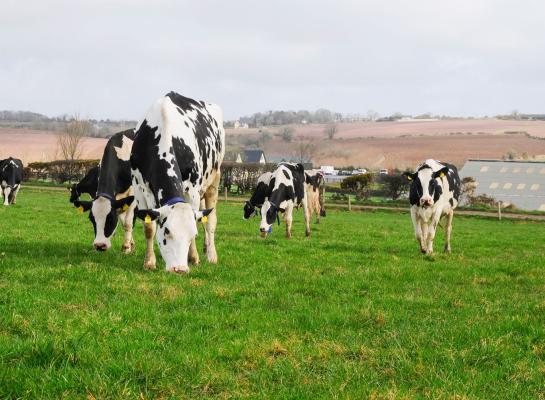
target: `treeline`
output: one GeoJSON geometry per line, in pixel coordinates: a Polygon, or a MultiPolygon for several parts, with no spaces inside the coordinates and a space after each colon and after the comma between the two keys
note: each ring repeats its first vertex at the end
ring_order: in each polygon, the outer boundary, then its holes
{"type": "MultiPolygon", "coordinates": [[[[241,117],[239,121],[243,124],[247,123],[251,127],[271,126],[293,124],[318,123],[324,124],[339,121],[341,121],[343,117],[341,113],[322,108],[315,111],[302,110],[298,111],[279,111],[257,112],[250,116],[241,117]]],[[[232,122],[226,124],[226,128],[231,126],[232,122]]]]}
{"type": "MultiPolygon", "coordinates": [[[[0,127],[15,128],[24,128],[36,130],[53,131],[64,131],[69,124],[78,118],[75,116],[64,115],[55,117],[49,117],[42,114],[26,111],[0,111],[0,127]]],[[[108,119],[102,120],[92,119],[88,119],[90,126],[87,135],[91,137],[109,137],[115,133],[136,126],[137,121],[123,120],[112,120],[108,119]]]]}

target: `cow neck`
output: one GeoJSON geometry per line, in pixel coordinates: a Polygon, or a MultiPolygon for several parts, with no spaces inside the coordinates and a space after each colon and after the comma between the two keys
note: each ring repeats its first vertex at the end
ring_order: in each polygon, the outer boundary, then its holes
{"type": "Polygon", "coordinates": [[[186,201],[181,197],[174,197],[162,202],[161,201],[161,206],[170,206],[179,203],[186,203],[186,201]]]}

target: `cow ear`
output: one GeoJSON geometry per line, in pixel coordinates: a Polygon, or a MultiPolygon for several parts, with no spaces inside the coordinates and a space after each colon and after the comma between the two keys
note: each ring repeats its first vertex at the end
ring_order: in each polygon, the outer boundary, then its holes
{"type": "Polygon", "coordinates": [[[90,210],[92,206],[92,201],[83,201],[77,200],[73,203],[80,213],[86,212],[90,210]]]}
{"type": "Polygon", "coordinates": [[[445,167],[444,167],[438,171],[436,171],[433,175],[433,179],[439,178],[443,178],[444,177],[448,174],[449,170],[449,167],[447,166],[445,167]]]}
{"type": "Polygon", "coordinates": [[[142,220],[146,223],[151,223],[151,222],[156,220],[160,216],[160,212],[152,209],[147,209],[149,210],[136,210],[136,213],[135,213],[138,218],[142,220]]]}
{"type": "Polygon", "coordinates": [[[127,210],[133,202],[134,200],[134,196],[129,196],[127,197],[119,200],[115,200],[114,202],[114,206],[113,208],[117,210],[118,213],[121,213],[127,211],[127,210]]]}
{"type": "Polygon", "coordinates": [[[207,222],[207,218],[209,214],[213,211],[213,208],[209,209],[208,209],[197,211],[195,213],[195,217],[196,221],[201,221],[199,222],[205,223],[207,222]]]}
{"type": "Polygon", "coordinates": [[[407,171],[402,174],[408,181],[412,181],[416,179],[416,173],[412,173],[407,171]]]}

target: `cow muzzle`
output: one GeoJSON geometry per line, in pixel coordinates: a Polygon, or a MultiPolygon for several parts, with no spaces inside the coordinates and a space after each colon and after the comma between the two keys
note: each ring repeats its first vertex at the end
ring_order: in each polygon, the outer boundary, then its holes
{"type": "Polygon", "coordinates": [[[110,246],[108,244],[104,243],[94,243],[94,246],[95,250],[100,251],[102,252],[107,250],[110,246]]]}
{"type": "Polygon", "coordinates": [[[420,202],[421,207],[426,208],[431,207],[433,204],[433,199],[429,198],[422,198],[421,197],[420,202]]]}

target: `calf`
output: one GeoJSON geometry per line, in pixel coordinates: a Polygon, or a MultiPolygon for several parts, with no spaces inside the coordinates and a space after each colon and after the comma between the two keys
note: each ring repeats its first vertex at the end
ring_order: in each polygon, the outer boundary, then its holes
{"type": "Polygon", "coordinates": [[[320,217],[325,217],[326,214],[323,199],[323,194],[325,183],[324,177],[322,172],[319,171],[312,174],[305,171],[307,200],[309,209],[310,217],[314,213],[316,216],[316,223],[319,224],[320,222],[320,217]]]}
{"type": "Polygon", "coordinates": [[[133,251],[135,246],[132,234],[134,222],[134,208],[131,183],[130,154],[134,138],[134,129],[117,133],[108,140],[99,167],[96,192],[92,201],[75,200],[73,205],[83,211],[89,211],[89,218],[93,226],[95,235],[93,246],[97,251],[105,251],[111,247],[111,238],[115,232],[119,219],[123,226],[125,233],[122,250],[125,254],[133,251]]]}
{"type": "Polygon", "coordinates": [[[270,195],[270,191],[269,184],[271,179],[272,173],[270,172],[266,172],[259,176],[257,181],[257,185],[249,201],[246,201],[244,207],[244,214],[243,218],[246,220],[250,218],[253,215],[257,213],[257,209],[262,207],[263,203],[267,200],[270,195]]]}
{"type": "Polygon", "coordinates": [[[220,178],[220,167],[225,153],[225,133],[223,127],[222,111],[218,106],[184,97],[172,91],[155,102],[138,126],[131,154],[132,178],[138,210],[136,215],[144,220],[147,249],[144,262],[144,268],[153,269],[157,266],[153,246],[153,237],[157,229],[157,240],[161,254],[166,264],[167,271],[176,272],[189,272],[188,262],[199,264],[199,256],[196,249],[197,221],[202,219],[205,229],[205,252],[210,263],[217,263],[217,255],[215,247],[216,213],[214,209],[217,203],[220,178]],[[199,212],[200,200],[204,199],[205,210],[199,212]]]}
{"type": "Polygon", "coordinates": [[[96,195],[98,186],[99,166],[94,166],[96,167],[91,168],[80,182],[72,185],[69,189],[70,193],[70,202],[73,203],[77,200],[79,200],[80,196],[85,193],[89,194],[93,199],[96,195]]]}
{"type": "Polygon", "coordinates": [[[261,209],[262,217],[260,227],[261,236],[266,237],[278,215],[278,211],[284,211],[284,218],[286,225],[286,237],[290,238],[292,235],[291,231],[293,216],[293,207],[303,206],[306,229],[306,236],[310,236],[310,218],[306,195],[305,174],[303,164],[284,163],[280,163],[272,173],[269,185],[270,195],[267,201],[264,202],[261,209]]]}
{"type": "Polygon", "coordinates": [[[446,241],[444,248],[445,253],[451,251],[450,241],[454,211],[458,204],[461,184],[457,169],[453,164],[441,163],[435,160],[429,159],[417,167],[416,173],[403,173],[410,182],[409,198],[411,206],[411,215],[416,239],[419,243],[421,252],[427,254],[433,253],[433,242],[438,224],[442,216],[447,216],[445,228],[446,241]]]}
{"type": "Polygon", "coordinates": [[[0,162],[0,180],[2,192],[4,199],[3,205],[7,206],[11,204],[16,204],[16,200],[18,192],[20,189],[23,176],[23,165],[21,160],[10,157],[1,161],[0,162]]]}

